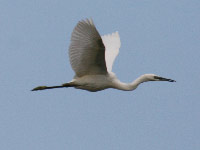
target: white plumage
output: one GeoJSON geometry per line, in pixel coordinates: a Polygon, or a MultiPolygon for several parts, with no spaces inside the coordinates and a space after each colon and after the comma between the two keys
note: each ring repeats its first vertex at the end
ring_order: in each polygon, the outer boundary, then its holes
{"type": "Polygon", "coordinates": [[[105,35],[101,37],[96,28],[92,20],[93,19],[86,19],[78,22],[72,33],[71,39],[71,43],[69,49],[69,57],[72,68],[75,72],[75,77],[71,82],[58,86],[40,86],[33,89],[32,91],[48,89],[57,88],[70,87],[74,87],[80,89],[91,91],[93,92],[103,90],[108,88],[112,88],[129,91],[137,88],[139,84],[144,82],[151,81],[164,81],[175,82],[175,80],[165,78],[152,74],[145,74],[141,76],[131,83],[124,83],[117,79],[116,75],[112,71],[112,67],[115,59],[119,52],[119,49],[121,45],[119,34],[117,31],[111,34],[105,35]]]}
{"type": "Polygon", "coordinates": [[[118,32],[116,32],[111,34],[105,35],[101,37],[105,46],[105,57],[107,70],[108,72],[112,72],[112,66],[115,60],[115,59],[119,53],[119,49],[121,45],[120,38],[118,32]]]}

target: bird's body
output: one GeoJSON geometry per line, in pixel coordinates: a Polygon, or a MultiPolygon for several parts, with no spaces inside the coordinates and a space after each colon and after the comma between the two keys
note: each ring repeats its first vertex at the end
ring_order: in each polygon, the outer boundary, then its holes
{"type": "Polygon", "coordinates": [[[113,88],[126,91],[130,91],[136,89],[140,83],[151,81],[164,81],[175,82],[174,80],[163,78],[153,74],[145,74],[141,76],[131,83],[124,83],[117,79],[116,75],[112,71],[112,66],[117,55],[118,55],[120,46],[121,45],[120,38],[118,32],[102,36],[100,36],[92,20],[91,19],[87,19],[79,22],[74,29],[72,33],[71,42],[69,49],[69,56],[71,65],[76,74],[74,78],[71,82],[58,86],[49,86],[51,87],[44,86],[40,86],[33,89],[33,91],[47,89],[69,87],[73,87],[79,89],[87,90],[93,92],[103,90],[109,88],[113,88]]]}
{"type": "Polygon", "coordinates": [[[109,74],[105,75],[87,75],[79,78],[75,78],[70,82],[75,85],[77,86],[74,86],[75,88],[80,89],[87,90],[93,92],[99,91],[102,90],[109,88],[112,88],[113,86],[113,82],[111,82],[115,80],[115,77],[114,77],[109,74]]]}

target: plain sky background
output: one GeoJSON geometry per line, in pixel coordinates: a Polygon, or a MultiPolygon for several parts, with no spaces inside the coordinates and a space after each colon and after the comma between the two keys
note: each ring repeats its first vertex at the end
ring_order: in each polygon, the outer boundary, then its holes
{"type": "Polygon", "coordinates": [[[200,145],[200,18],[200,0],[87,0],[0,0],[0,128],[0,150],[7,150],[200,150],[200,145]],[[94,93],[70,88],[31,92],[32,88],[41,85],[58,85],[69,81],[75,76],[69,62],[68,51],[71,33],[77,22],[88,17],[92,18],[98,30],[101,35],[119,31],[122,45],[114,65],[113,70],[121,81],[130,82],[145,73],[154,73],[161,76],[174,79],[177,83],[161,82],[150,82],[142,84],[136,91],[127,92],[110,89],[94,93]]]}

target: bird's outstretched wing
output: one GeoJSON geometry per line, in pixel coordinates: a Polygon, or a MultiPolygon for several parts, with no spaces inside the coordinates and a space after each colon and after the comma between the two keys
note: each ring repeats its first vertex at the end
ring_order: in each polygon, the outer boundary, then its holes
{"type": "Polygon", "coordinates": [[[106,51],[105,52],[105,56],[106,64],[108,72],[112,72],[112,67],[115,59],[119,52],[119,49],[121,45],[120,38],[118,32],[116,32],[114,33],[102,36],[102,39],[105,46],[106,51]]]}
{"type": "Polygon", "coordinates": [[[105,48],[101,38],[92,20],[93,19],[87,19],[85,20],[79,21],[72,33],[71,39],[71,43],[69,48],[69,52],[70,62],[72,67],[76,74],[76,76],[80,77],[85,75],[100,74],[107,74],[107,70],[105,60],[105,48]]]}

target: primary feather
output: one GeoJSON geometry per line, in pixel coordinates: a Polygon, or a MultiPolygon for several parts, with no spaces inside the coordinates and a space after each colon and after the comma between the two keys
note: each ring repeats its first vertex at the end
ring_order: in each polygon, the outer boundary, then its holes
{"type": "Polygon", "coordinates": [[[91,19],[87,19],[85,20],[79,21],[72,33],[71,39],[71,43],[69,48],[69,52],[70,62],[72,67],[76,74],[76,76],[80,77],[85,75],[102,74],[106,74],[107,70],[105,60],[105,47],[99,34],[92,20],[91,19]]]}

